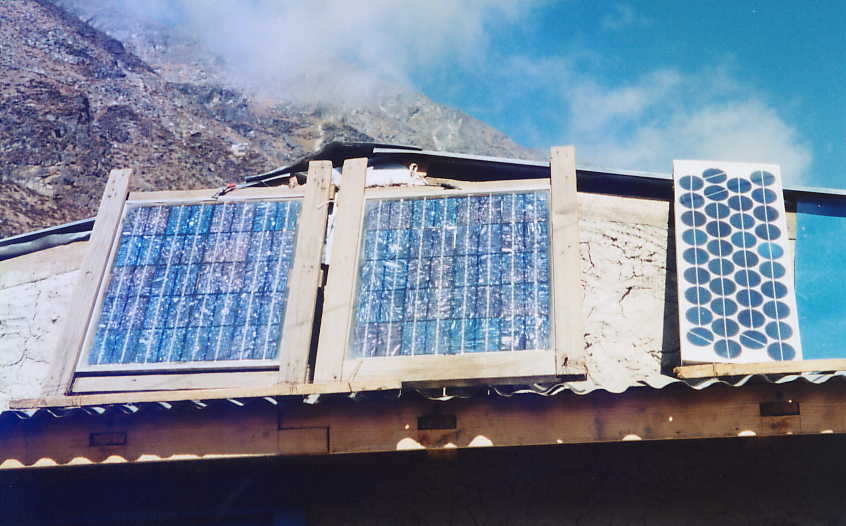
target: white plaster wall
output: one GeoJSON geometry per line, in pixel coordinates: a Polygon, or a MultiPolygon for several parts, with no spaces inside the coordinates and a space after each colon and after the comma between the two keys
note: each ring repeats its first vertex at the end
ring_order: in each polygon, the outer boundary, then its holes
{"type": "Polygon", "coordinates": [[[587,382],[574,382],[571,386],[578,390],[604,389],[618,393],[637,383],[664,384],[669,380],[661,374],[663,366],[678,365],[679,353],[674,248],[672,233],[669,229],[669,206],[667,202],[609,196],[580,195],[582,278],[584,289],[585,340],[588,377],[587,382]]]}
{"type": "Polygon", "coordinates": [[[76,243],[0,262],[0,411],[7,409],[10,400],[37,397],[42,393],[42,384],[48,373],[49,364],[58,348],[60,332],[67,315],[70,297],[76,282],[77,272],[87,243],[76,243]]]}

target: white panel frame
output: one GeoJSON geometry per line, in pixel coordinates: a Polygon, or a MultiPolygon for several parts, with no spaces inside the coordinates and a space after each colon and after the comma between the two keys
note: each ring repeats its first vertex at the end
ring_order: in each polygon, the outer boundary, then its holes
{"type": "MultiPolygon", "coordinates": [[[[688,338],[689,331],[698,326],[687,320],[686,313],[694,305],[685,298],[684,292],[688,285],[683,276],[684,270],[692,266],[683,260],[683,253],[689,246],[682,238],[684,231],[690,228],[681,221],[682,214],[691,209],[681,206],[679,199],[685,191],[679,184],[680,178],[689,175],[701,176],[702,172],[710,168],[717,168],[726,172],[727,180],[737,177],[747,179],[753,172],[761,170],[772,173],[776,179],[774,185],[768,188],[776,192],[776,201],[771,204],[780,214],[777,220],[773,222],[782,232],[782,236],[778,243],[784,250],[784,254],[778,261],[784,265],[786,271],[785,276],[778,280],[787,286],[788,294],[779,300],[787,304],[791,311],[789,316],[783,320],[794,330],[792,336],[783,340],[795,349],[796,353],[790,362],[802,360],[801,343],[795,296],[793,247],[788,241],[788,227],[785,209],[780,166],[771,164],[724,162],[720,161],[674,160],[673,164],[674,180],[674,216],[678,293],[680,341],[682,362],[687,363],[743,363],[780,362],[770,357],[767,352],[768,345],[761,349],[752,349],[741,345],[741,354],[735,358],[720,357],[713,349],[713,345],[705,346],[695,346],[688,338]]],[[[740,324],[740,333],[747,329],[740,324]]],[[[715,342],[723,338],[715,335],[715,342]]],[[[736,321],[736,314],[729,317],[736,321]]],[[[704,206],[696,210],[704,212],[704,206]]],[[[734,193],[729,190],[729,198],[734,193]]],[[[743,308],[739,305],[738,312],[743,308]]],[[[765,302],[769,299],[764,297],[765,302]]]]}

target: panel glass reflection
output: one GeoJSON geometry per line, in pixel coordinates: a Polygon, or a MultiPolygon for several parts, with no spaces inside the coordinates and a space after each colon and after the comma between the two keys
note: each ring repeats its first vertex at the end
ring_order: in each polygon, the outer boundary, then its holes
{"type": "Polygon", "coordinates": [[[288,293],[288,277],[293,261],[298,219],[301,205],[299,199],[269,202],[231,202],[216,204],[136,207],[129,210],[123,222],[118,248],[111,270],[93,343],[88,353],[88,364],[124,364],[271,359],[277,357],[288,293]]]}
{"type": "Polygon", "coordinates": [[[367,200],[366,204],[356,300],[349,353],[353,357],[439,355],[550,348],[550,328],[549,195],[548,190],[463,196],[367,200]]]}

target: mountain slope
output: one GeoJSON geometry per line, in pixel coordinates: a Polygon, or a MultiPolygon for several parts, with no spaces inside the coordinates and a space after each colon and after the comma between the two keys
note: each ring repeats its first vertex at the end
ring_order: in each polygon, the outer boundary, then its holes
{"type": "MultiPolygon", "coordinates": [[[[216,57],[184,37],[121,18],[85,2],[65,2],[61,5],[45,0],[5,0],[0,7],[0,238],[93,215],[110,168],[134,167],[136,189],[178,189],[216,186],[276,167],[335,140],[392,142],[467,153],[532,158],[537,155],[513,143],[505,135],[470,117],[403,88],[385,85],[374,103],[355,105],[329,100],[296,101],[268,90],[248,91],[222,75],[216,57]],[[79,18],[77,14],[94,15],[97,28],[79,18]],[[109,34],[126,39],[127,44],[109,34]]],[[[299,88],[308,92],[308,80],[299,88]]]]}

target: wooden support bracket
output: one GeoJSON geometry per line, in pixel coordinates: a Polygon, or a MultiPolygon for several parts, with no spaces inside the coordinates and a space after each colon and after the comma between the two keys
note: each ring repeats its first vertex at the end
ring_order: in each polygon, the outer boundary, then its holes
{"type": "Polygon", "coordinates": [[[681,366],[674,368],[674,372],[680,379],[693,379],[715,377],[738,376],[761,374],[787,374],[809,372],[823,372],[846,371],[846,359],[822,359],[814,360],[726,364],[716,363],[681,366]]]}

